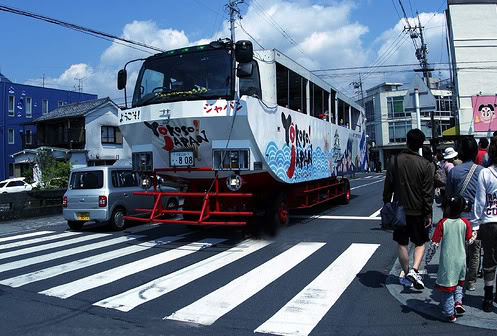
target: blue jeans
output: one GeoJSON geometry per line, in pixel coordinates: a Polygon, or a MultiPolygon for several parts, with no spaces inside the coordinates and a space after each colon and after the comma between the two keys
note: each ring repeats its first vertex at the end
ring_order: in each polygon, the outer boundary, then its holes
{"type": "Polygon", "coordinates": [[[455,303],[457,302],[462,303],[463,295],[463,287],[458,285],[455,291],[450,293],[446,292],[441,292],[442,296],[441,304],[442,308],[442,311],[443,315],[449,317],[455,314],[454,309],[455,303]]]}

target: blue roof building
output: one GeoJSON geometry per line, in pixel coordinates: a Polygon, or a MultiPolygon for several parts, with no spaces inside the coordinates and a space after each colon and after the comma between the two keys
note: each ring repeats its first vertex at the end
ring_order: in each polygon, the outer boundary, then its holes
{"type": "Polygon", "coordinates": [[[11,155],[24,149],[24,146],[33,144],[36,131],[36,127],[33,121],[47,114],[58,107],[68,104],[97,99],[97,95],[71,91],[14,83],[0,73],[0,180],[15,176],[21,175],[21,172],[14,173],[14,159],[11,155]]]}

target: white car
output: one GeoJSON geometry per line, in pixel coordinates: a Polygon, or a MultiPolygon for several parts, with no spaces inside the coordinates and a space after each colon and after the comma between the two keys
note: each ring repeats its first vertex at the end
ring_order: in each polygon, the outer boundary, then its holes
{"type": "Polygon", "coordinates": [[[32,185],[25,182],[25,178],[24,177],[20,177],[18,178],[13,178],[1,181],[0,184],[0,193],[12,193],[16,192],[29,191],[33,189],[32,185]]]}

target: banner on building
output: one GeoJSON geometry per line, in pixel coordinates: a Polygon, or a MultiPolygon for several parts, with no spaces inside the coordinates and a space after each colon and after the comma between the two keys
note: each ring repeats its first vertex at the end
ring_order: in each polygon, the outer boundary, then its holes
{"type": "Polygon", "coordinates": [[[496,116],[497,102],[497,96],[473,96],[472,99],[473,114],[474,126],[474,131],[479,132],[484,132],[493,131],[497,130],[497,120],[496,116]]]}

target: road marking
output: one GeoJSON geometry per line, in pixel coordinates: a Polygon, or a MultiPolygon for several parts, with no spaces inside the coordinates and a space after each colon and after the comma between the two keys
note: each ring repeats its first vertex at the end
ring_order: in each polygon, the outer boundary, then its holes
{"type": "Polygon", "coordinates": [[[337,216],[323,215],[305,216],[301,215],[297,215],[295,216],[290,216],[291,218],[300,219],[328,219],[349,220],[381,220],[381,218],[379,217],[371,217],[351,216],[337,216]]]}
{"type": "Polygon", "coordinates": [[[378,183],[383,182],[384,178],[382,179],[380,179],[380,180],[369,183],[368,183],[358,186],[350,188],[350,190],[352,190],[367,186],[378,183]]]}
{"type": "Polygon", "coordinates": [[[0,265],[0,272],[3,272],[20,268],[40,263],[57,259],[64,257],[69,256],[88,251],[109,246],[116,244],[123,243],[135,240],[135,239],[145,237],[142,235],[131,235],[127,236],[124,236],[104,241],[90,244],[68,249],[47,254],[33,257],[29,258],[25,258],[20,260],[0,265]]]}
{"type": "Polygon", "coordinates": [[[85,291],[96,288],[131,275],[166,263],[193,253],[203,249],[221,243],[227,239],[219,239],[209,238],[200,241],[191,243],[187,245],[139,260],[83,278],[61,285],[45,290],[39,293],[64,299],[85,291]]]}
{"type": "Polygon", "coordinates": [[[91,234],[80,237],[58,242],[36,246],[13,251],[9,252],[0,253],[0,259],[4,259],[6,258],[18,256],[31,253],[38,252],[54,248],[62,247],[95,239],[100,238],[111,236],[111,234],[106,234],[98,233],[96,234],[91,234]]]}
{"type": "MultiPolygon", "coordinates": [[[[54,233],[54,231],[37,231],[39,232],[35,232],[17,235],[8,237],[0,238],[0,242],[4,242],[5,241],[21,239],[35,236],[47,234],[54,233]]],[[[2,247],[0,247],[0,248],[4,248],[2,247]]]]}
{"type": "Polygon", "coordinates": [[[83,234],[79,232],[65,232],[63,233],[62,233],[50,236],[37,238],[33,239],[16,242],[0,245],[0,249],[6,249],[24,246],[27,245],[59,239],[64,238],[71,236],[83,234]]]}
{"type": "Polygon", "coordinates": [[[182,269],[149,282],[141,286],[132,289],[112,297],[104,299],[94,304],[101,307],[115,309],[126,312],[142,304],[166,294],[191,282],[219,269],[244,257],[270,244],[270,241],[250,240],[246,240],[234,247],[182,269]]]}
{"type": "MultiPolygon", "coordinates": [[[[91,266],[138,252],[144,251],[151,248],[164,245],[177,240],[184,238],[184,234],[179,236],[169,237],[164,237],[135,245],[129,246],[97,255],[74,261],[25,274],[10,278],[0,281],[0,284],[6,285],[14,288],[38,281],[50,278],[69,272],[91,266]]],[[[123,241],[116,240],[112,243],[120,243],[128,240],[120,239],[123,241]]],[[[93,246],[89,245],[83,248],[86,251],[93,246]]],[[[145,236],[134,236],[132,239],[145,236]]],[[[95,246],[92,248],[97,248],[102,246],[95,246]]],[[[49,259],[43,259],[44,261],[49,259]]]]}
{"type": "Polygon", "coordinates": [[[314,328],[331,308],[365,265],[379,246],[378,244],[358,244],[354,243],[310,283],[274,315],[254,331],[260,333],[267,333],[279,335],[309,335],[314,328]]]}
{"type": "Polygon", "coordinates": [[[379,209],[374,213],[371,215],[369,216],[373,218],[378,217],[378,216],[380,213],[382,208],[379,209]]]}
{"type": "Polygon", "coordinates": [[[168,316],[164,318],[166,319],[189,322],[207,325],[211,325],[218,319],[254,295],[298,264],[320,248],[326,243],[304,242],[296,245],[247,273],[215,291],[168,316]]]}

